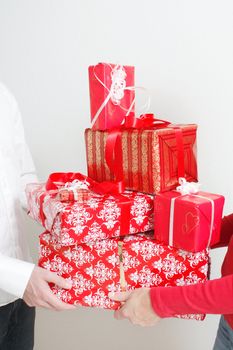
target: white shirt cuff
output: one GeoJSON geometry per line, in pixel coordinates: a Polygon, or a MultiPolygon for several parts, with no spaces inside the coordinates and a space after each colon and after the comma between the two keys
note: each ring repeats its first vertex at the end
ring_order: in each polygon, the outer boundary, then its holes
{"type": "Polygon", "coordinates": [[[22,298],[27,285],[30,278],[35,265],[24,261],[8,257],[0,254],[0,289],[1,289],[17,297],[22,298]]]}

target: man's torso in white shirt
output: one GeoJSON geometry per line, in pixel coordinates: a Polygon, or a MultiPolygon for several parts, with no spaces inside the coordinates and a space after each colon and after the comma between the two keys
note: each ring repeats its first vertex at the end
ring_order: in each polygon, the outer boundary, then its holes
{"type": "MultiPolygon", "coordinates": [[[[26,261],[31,261],[25,236],[25,219],[22,212],[22,202],[24,201],[23,184],[27,178],[30,182],[36,180],[34,166],[25,142],[24,137],[23,128],[20,115],[17,104],[14,98],[2,84],[0,84],[0,252],[2,259],[6,256],[26,261]]],[[[6,292],[1,284],[1,277],[4,281],[4,273],[10,273],[8,266],[4,266],[4,270],[0,269],[1,273],[0,278],[0,306],[8,303],[18,298],[6,292]]],[[[17,276],[12,276],[12,278],[17,278],[17,276]]]]}

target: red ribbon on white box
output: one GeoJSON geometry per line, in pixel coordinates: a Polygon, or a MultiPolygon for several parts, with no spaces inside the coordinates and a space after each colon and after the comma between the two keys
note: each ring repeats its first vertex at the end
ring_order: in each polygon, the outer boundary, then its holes
{"type": "MultiPolygon", "coordinates": [[[[196,194],[199,190],[200,184],[192,182],[188,182],[183,178],[179,178],[180,187],[179,185],[176,189],[176,190],[181,193],[182,196],[188,195],[192,195],[199,198],[206,200],[208,200],[211,204],[211,212],[210,231],[209,238],[208,240],[207,247],[209,247],[211,242],[214,224],[214,202],[212,199],[196,194]]],[[[181,197],[176,197],[171,199],[169,222],[169,245],[173,247],[174,235],[174,211],[175,203],[176,199],[181,197]]]]}

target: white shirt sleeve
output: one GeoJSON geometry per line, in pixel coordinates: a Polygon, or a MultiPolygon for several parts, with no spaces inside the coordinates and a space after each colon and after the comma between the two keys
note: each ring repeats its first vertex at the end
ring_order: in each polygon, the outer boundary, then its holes
{"type": "Polygon", "coordinates": [[[27,262],[12,258],[0,254],[0,289],[1,289],[17,297],[22,298],[27,285],[35,265],[27,262]]]}
{"type": "MultiPolygon", "coordinates": [[[[11,105],[11,115],[13,123],[13,137],[16,154],[16,161],[18,164],[21,186],[20,193],[20,201],[23,208],[27,208],[27,204],[25,192],[25,187],[28,182],[38,182],[33,161],[29,150],[25,140],[24,130],[19,109],[16,101],[13,95],[9,91],[9,101],[11,105]]],[[[35,265],[31,263],[7,256],[0,253],[0,289],[1,289],[17,297],[22,298],[30,277],[35,265]]]]}

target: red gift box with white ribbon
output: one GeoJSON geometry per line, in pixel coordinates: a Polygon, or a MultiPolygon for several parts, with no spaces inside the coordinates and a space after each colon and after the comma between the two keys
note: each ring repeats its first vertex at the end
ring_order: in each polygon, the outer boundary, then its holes
{"type": "Polygon", "coordinates": [[[90,100],[90,104],[92,128],[95,130],[99,129],[100,130],[112,129],[119,126],[122,122],[125,116],[130,113],[134,113],[135,96],[134,77],[134,66],[125,66],[117,64],[99,63],[89,67],[89,78],[90,100]]]}
{"type": "Polygon", "coordinates": [[[217,243],[220,238],[220,230],[224,201],[224,197],[221,195],[204,192],[198,190],[198,184],[194,183],[187,183],[184,179],[180,179],[182,185],[177,188],[177,191],[172,191],[159,194],[155,197],[155,214],[154,218],[155,222],[154,229],[155,238],[159,241],[172,246],[192,252],[198,252],[217,243]]]}
{"type": "MultiPolygon", "coordinates": [[[[62,246],[48,231],[40,235],[40,248],[39,265],[44,268],[55,272],[59,275],[67,279],[72,281],[72,289],[65,290],[57,286],[51,285],[53,292],[62,300],[71,304],[110,309],[117,309],[120,304],[107,298],[109,292],[132,290],[136,288],[147,287],[147,288],[161,286],[169,287],[187,285],[206,282],[208,273],[209,254],[207,249],[197,253],[191,253],[161,244],[153,239],[153,234],[141,234],[126,236],[122,239],[116,238],[85,244],[77,244],[70,246],[62,246]]],[[[181,317],[196,319],[200,320],[204,318],[204,315],[189,315],[181,317]]]]}

